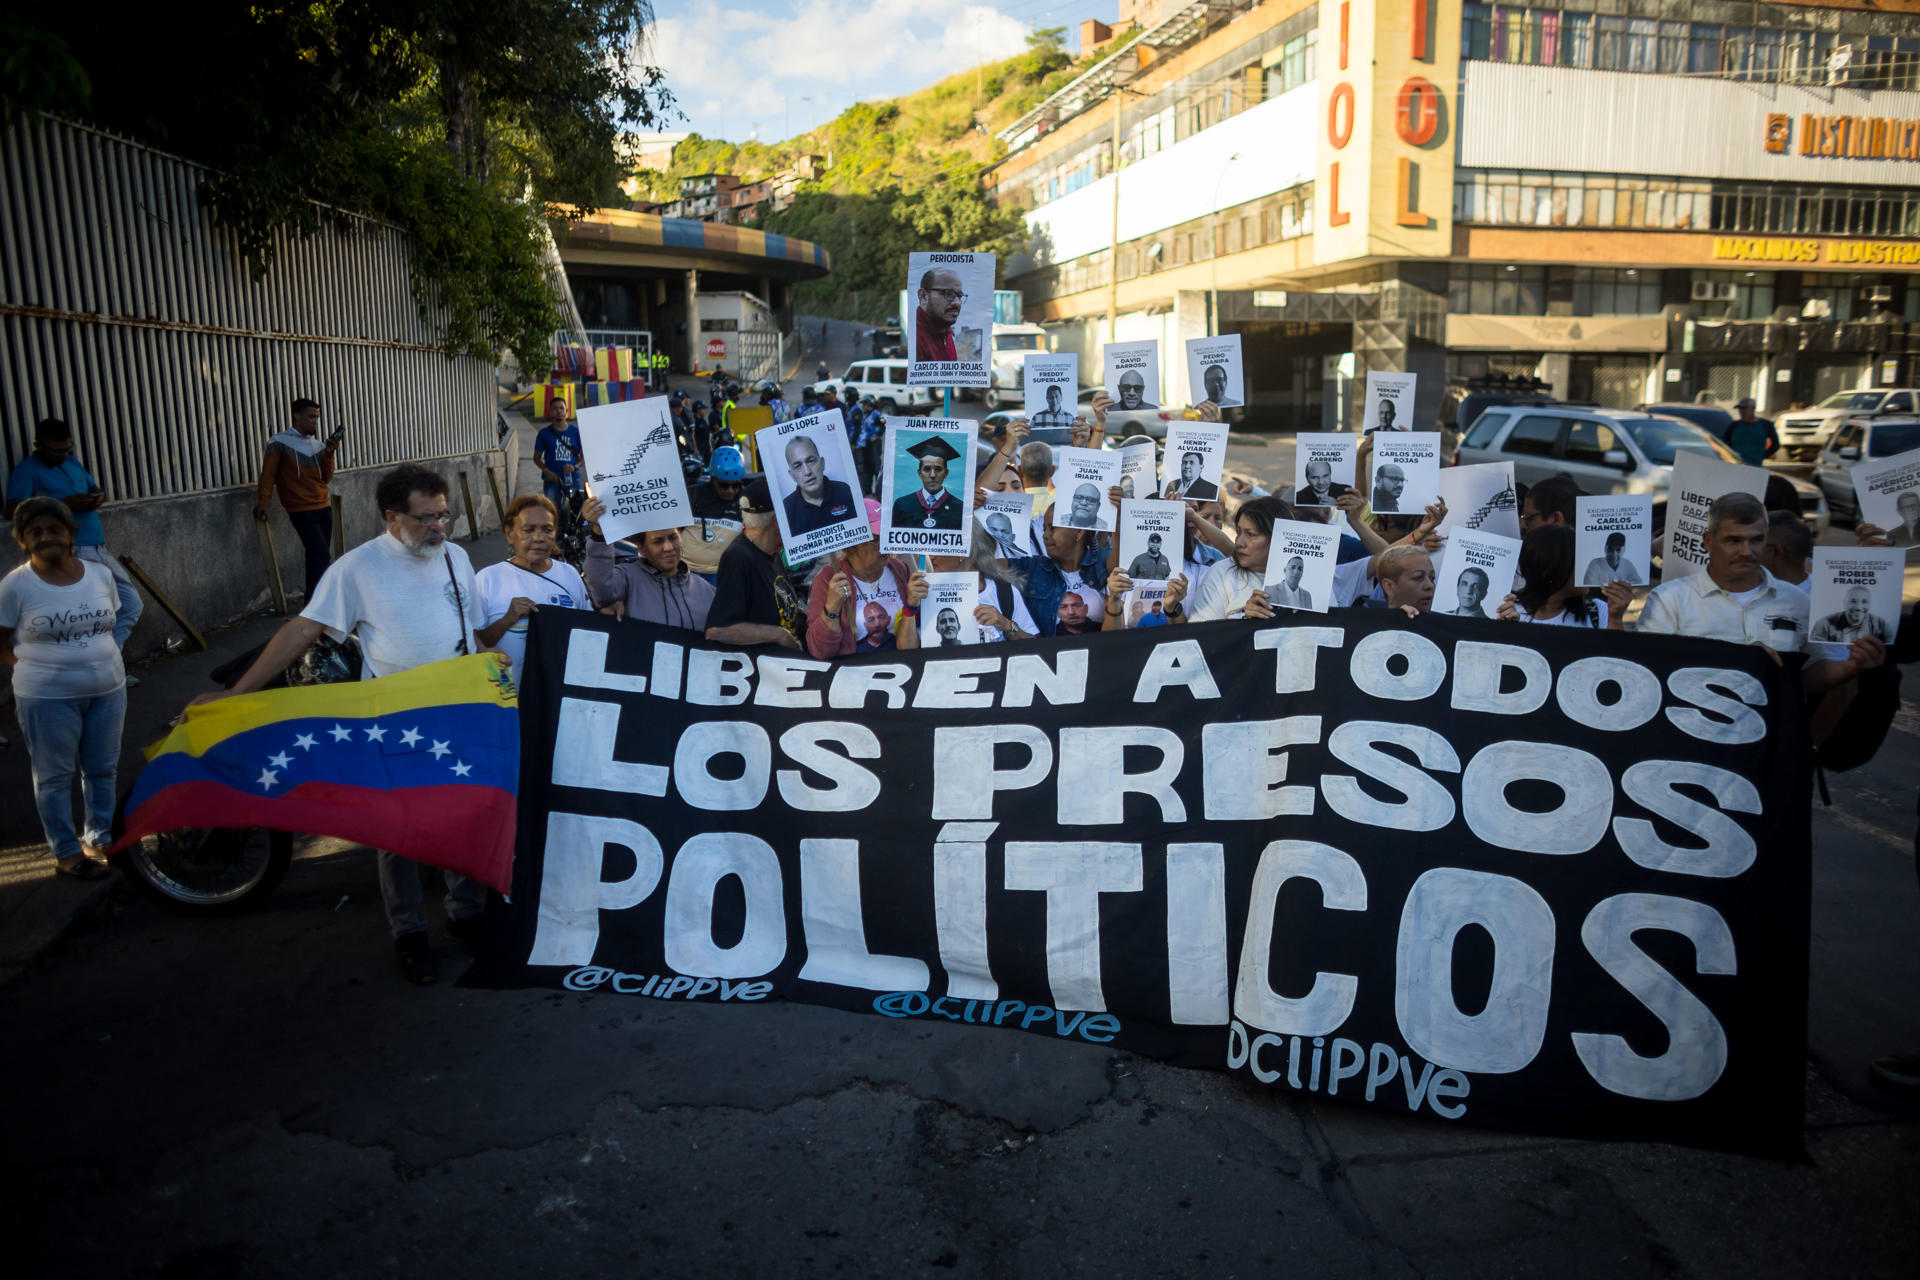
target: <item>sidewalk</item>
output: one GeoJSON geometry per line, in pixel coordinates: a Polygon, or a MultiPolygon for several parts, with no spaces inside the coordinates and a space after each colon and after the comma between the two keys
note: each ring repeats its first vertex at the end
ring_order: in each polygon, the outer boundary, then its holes
{"type": "MultiPolygon", "coordinates": [[[[77,881],[56,875],[31,801],[30,765],[10,697],[0,707],[0,732],[10,743],[0,754],[0,793],[10,800],[0,811],[0,985],[8,983],[82,919],[107,911],[114,893],[134,891],[116,876],[96,881],[77,881]]],[[[117,785],[123,794],[132,786],[144,763],[142,748],[165,737],[172,720],[192,697],[215,687],[210,673],[222,664],[266,642],[286,619],[268,609],[207,634],[209,649],[205,653],[193,649],[148,660],[131,668],[141,683],[129,691],[117,785]]],[[[533,425],[522,414],[507,411],[518,430],[521,460],[515,493],[539,492],[538,469],[532,463],[533,425]]],[[[496,532],[461,543],[477,569],[506,559],[509,553],[504,537],[496,532]]]]}

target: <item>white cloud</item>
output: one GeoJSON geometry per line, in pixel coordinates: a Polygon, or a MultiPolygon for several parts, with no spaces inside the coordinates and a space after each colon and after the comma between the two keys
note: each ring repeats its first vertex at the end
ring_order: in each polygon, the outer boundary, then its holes
{"type": "Polygon", "coordinates": [[[687,120],[662,122],[661,128],[692,128],[705,136],[744,141],[757,120],[761,140],[771,142],[802,133],[809,127],[809,106],[802,95],[812,95],[812,122],[822,126],[853,102],[906,94],[978,63],[1007,57],[1024,49],[1027,26],[982,4],[954,6],[950,0],[767,0],[763,9],[698,5],[687,0],[658,4],[645,60],[660,67],[687,120]]]}

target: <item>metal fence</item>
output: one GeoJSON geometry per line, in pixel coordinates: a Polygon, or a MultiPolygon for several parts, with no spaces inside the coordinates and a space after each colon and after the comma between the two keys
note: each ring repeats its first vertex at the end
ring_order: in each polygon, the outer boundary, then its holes
{"type": "Polygon", "coordinates": [[[777,330],[741,330],[728,335],[730,350],[727,362],[729,370],[746,382],[768,379],[778,382],[783,376],[784,335],[777,330]]]}
{"type": "Polygon", "coordinates": [[[495,387],[492,365],[441,353],[438,315],[422,316],[411,292],[406,238],[388,226],[340,214],[311,238],[281,236],[273,270],[255,281],[228,235],[214,230],[199,194],[203,167],[85,127],[28,116],[0,131],[0,463],[8,471],[29,450],[34,421],[59,416],[73,425],[76,453],[115,501],[170,497],[252,484],[268,437],[287,425],[290,400],[303,396],[321,401],[326,426],[346,426],[342,465],[367,466],[480,452],[493,447],[495,387]]]}

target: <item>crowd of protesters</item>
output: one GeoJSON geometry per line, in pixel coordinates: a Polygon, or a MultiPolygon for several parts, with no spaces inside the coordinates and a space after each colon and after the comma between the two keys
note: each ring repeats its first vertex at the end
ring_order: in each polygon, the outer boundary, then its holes
{"type": "MultiPolygon", "coordinates": [[[[861,493],[830,480],[811,486],[818,455],[754,460],[750,438],[730,428],[743,390],[716,382],[713,406],[677,391],[668,400],[674,431],[699,473],[690,490],[693,526],[648,532],[621,548],[600,536],[604,506],[585,484],[579,436],[564,414],[540,432],[535,451],[543,492],[516,497],[503,515],[511,557],[476,574],[464,550],[448,541],[447,482],[429,469],[404,465],[382,477],[375,495],[387,532],[331,561],[329,485],[337,436],[321,440],[317,403],[295,401],[291,426],[270,442],[253,513],[262,520],[277,492],[306,548],[306,600],[228,693],[262,689],[326,632],[356,636],[367,675],[380,676],[462,653],[501,651],[520,678],[529,616],[543,608],[579,608],[690,631],[720,643],[784,647],[820,660],[920,647],[928,572],[974,571],[980,588],[973,614],[985,642],[1022,644],[1099,631],[1273,617],[1288,606],[1309,606],[1296,576],[1269,580],[1268,552],[1276,521],[1333,523],[1340,530],[1330,609],[1382,608],[1416,618],[1432,609],[1445,504],[1412,513],[1371,511],[1364,478],[1325,506],[1300,506],[1237,479],[1186,505],[1180,545],[1155,545],[1126,567],[1117,564],[1116,536],[1058,523],[1052,448],[1026,439],[1028,422],[1015,418],[984,441],[976,495],[1015,491],[1032,495],[1031,545],[1011,527],[973,528],[968,555],[919,560],[880,553],[883,418],[870,402],[841,402],[831,388],[790,407],[770,383],[757,390],[775,418],[838,410],[854,447],[861,493]],[[751,462],[791,469],[788,523],[864,511],[873,538],[808,564],[787,558],[773,490],[751,462]],[[586,526],[584,574],[556,555],[569,510],[586,526]],[[1133,574],[1165,577],[1165,595],[1143,606],[1133,574]]],[[[100,486],[72,455],[71,430],[48,418],[7,488],[14,536],[28,560],[0,583],[0,657],[13,667],[18,714],[33,763],[36,804],[60,872],[85,877],[103,874],[128,680],[119,653],[141,607],[125,571],[103,546],[100,486]],[[74,777],[82,782],[84,822],[77,831],[71,814],[74,777]]],[[[1585,567],[1575,560],[1576,481],[1556,474],[1516,495],[1522,542],[1515,585],[1497,604],[1497,621],[1686,636],[1795,652],[1809,636],[1811,534],[1786,491],[1776,503],[1733,492],[1715,501],[1706,519],[1706,569],[1637,593],[1615,546],[1585,567]]],[[[1809,699],[1855,697],[1868,673],[1915,658],[1920,641],[1910,609],[1897,635],[1851,634],[1842,657],[1810,657],[1801,675],[1809,699]]],[[[416,983],[433,981],[418,868],[381,853],[380,884],[403,973],[416,983]]],[[[448,876],[449,932],[465,941],[476,932],[483,894],[475,882],[448,876]]],[[[1100,393],[1070,426],[1073,445],[1102,448],[1108,399],[1100,393]]],[[[1888,1080],[1920,1085],[1914,1060],[1886,1064],[1888,1080]]],[[[1891,545],[1886,531],[1860,524],[1860,545],[1891,545]]],[[[1211,401],[1196,414],[1217,422],[1211,401]]]]}

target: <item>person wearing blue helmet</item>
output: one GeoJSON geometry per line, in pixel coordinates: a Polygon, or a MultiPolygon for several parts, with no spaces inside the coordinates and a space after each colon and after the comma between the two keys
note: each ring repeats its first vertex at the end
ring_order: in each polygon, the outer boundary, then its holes
{"type": "Polygon", "coordinates": [[[695,487],[689,496],[693,515],[697,519],[721,519],[738,522],[741,518],[739,502],[747,474],[742,454],[735,446],[727,445],[714,450],[709,466],[708,483],[695,487]]]}

